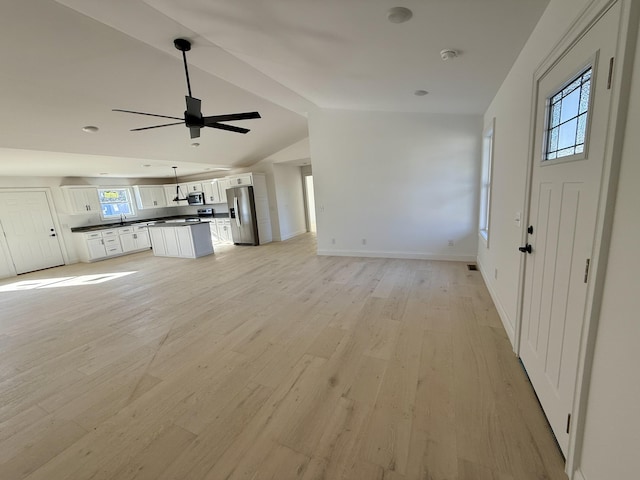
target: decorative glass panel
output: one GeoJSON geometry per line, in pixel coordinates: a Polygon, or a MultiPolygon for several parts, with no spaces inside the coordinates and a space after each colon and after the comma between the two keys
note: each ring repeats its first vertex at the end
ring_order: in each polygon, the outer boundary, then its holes
{"type": "Polygon", "coordinates": [[[584,145],[586,137],[592,68],[589,67],[559,91],[550,96],[546,135],[547,139],[544,159],[549,160],[584,152],[584,145]]]}

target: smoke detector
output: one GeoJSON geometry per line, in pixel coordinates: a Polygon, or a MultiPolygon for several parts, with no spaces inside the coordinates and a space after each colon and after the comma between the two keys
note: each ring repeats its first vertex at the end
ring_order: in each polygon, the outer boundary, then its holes
{"type": "Polygon", "coordinates": [[[450,60],[455,58],[459,55],[458,51],[457,51],[453,49],[443,49],[440,53],[442,60],[445,61],[450,60]]]}

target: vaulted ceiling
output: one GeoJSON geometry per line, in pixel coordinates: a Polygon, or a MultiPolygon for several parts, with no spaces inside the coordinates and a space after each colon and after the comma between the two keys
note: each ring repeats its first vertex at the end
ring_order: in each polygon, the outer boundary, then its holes
{"type": "Polygon", "coordinates": [[[178,165],[182,175],[249,165],[307,137],[306,113],[317,107],[377,111],[483,114],[546,6],[549,0],[323,0],[4,0],[0,20],[0,166],[3,175],[70,176],[159,177],[172,175],[170,165],[178,165]],[[259,110],[263,118],[234,123],[252,130],[245,135],[204,128],[196,148],[183,125],[136,132],[129,129],[162,123],[152,118],[113,112],[117,108],[182,117],[186,90],[181,54],[173,46],[173,38],[187,37],[194,45],[188,56],[193,96],[202,99],[203,115],[259,110]],[[388,22],[387,10],[398,5],[410,8],[414,16],[404,24],[388,22]],[[443,62],[439,52],[446,48],[458,50],[459,57],[443,62]],[[91,135],[81,130],[89,124],[100,128],[91,135]],[[430,92],[420,98],[413,93],[419,89],[430,92]]]}

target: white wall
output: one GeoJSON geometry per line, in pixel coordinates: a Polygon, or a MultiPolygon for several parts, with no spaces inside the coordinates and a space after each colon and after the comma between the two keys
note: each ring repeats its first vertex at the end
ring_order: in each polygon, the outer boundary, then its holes
{"type": "Polygon", "coordinates": [[[316,110],[309,115],[310,145],[315,189],[319,254],[444,259],[469,261],[475,260],[477,247],[477,213],[482,121],[480,116],[316,110]],[[448,240],[453,240],[453,246],[448,246],[448,240]]]}
{"type": "Polygon", "coordinates": [[[278,213],[280,233],[280,239],[283,241],[306,232],[304,202],[301,171],[300,167],[276,164],[273,167],[278,213]]]}
{"type": "Polygon", "coordinates": [[[638,239],[640,239],[640,188],[640,163],[637,156],[640,148],[640,45],[638,41],[635,61],[632,87],[617,197],[603,299],[597,334],[586,415],[583,452],[580,469],[585,480],[640,478],[640,470],[637,459],[640,448],[640,362],[640,275],[640,256],[637,252],[638,239]]]}
{"type": "MultiPolygon", "coordinates": [[[[578,459],[576,479],[592,480],[640,478],[636,457],[640,449],[640,385],[638,369],[640,362],[640,313],[640,258],[635,251],[640,232],[638,208],[640,204],[640,163],[638,159],[640,142],[640,45],[636,54],[632,89],[611,243],[588,395],[582,453],[578,459]]],[[[480,241],[478,249],[479,264],[508,330],[515,326],[520,255],[514,248],[520,243],[525,225],[519,228],[514,225],[513,215],[516,210],[524,209],[531,94],[534,71],[568,29],[578,14],[589,2],[585,0],[551,0],[549,6],[485,115],[485,124],[496,118],[493,189],[491,215],[491,235],[489,249],[480,241]],[[499,270],[497,280],[493,275],[495,267],[499,270]]]]}
{"type": "Polygon", "coordinates": [[[482,240],[478,245],[478,263],[508,333],[514,342],[518,295],[518,284],[521,254],[517,249],[521,241],[525,225],[515,225],[514,218],[518,211],[524,216],[526,173],[531,111],[531,101],[534,73],[536,69],[562,37],[588,0],[552,0],[485,114],[484,123],[487,128],[495,116],[493,171],[493,183],[491,195],[490,230],[489,249],[482,240]]]}

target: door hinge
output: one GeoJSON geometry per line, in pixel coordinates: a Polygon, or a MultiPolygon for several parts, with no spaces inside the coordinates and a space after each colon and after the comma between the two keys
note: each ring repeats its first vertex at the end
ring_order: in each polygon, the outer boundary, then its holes
{"type": "Polygon", "coordinates": [[[613,71],[614,61],[614,57],[611,57],[610,60],[609,65],[609,69],[607,85],[607,90],[610,90],[611,88],[613,71]]]}
{"type": "Polygon", "coordinates": [[[586,259],[585,269],[584,278],[584,283],[587,283],[588,279],[590,264],[590,259],[586,259]]]}
{"type": "Polygon", "coordinates": [[[566,429],[566,433],[568,434],[570,430],[571,418],[571,414],[568,414],[566,429]]]}

